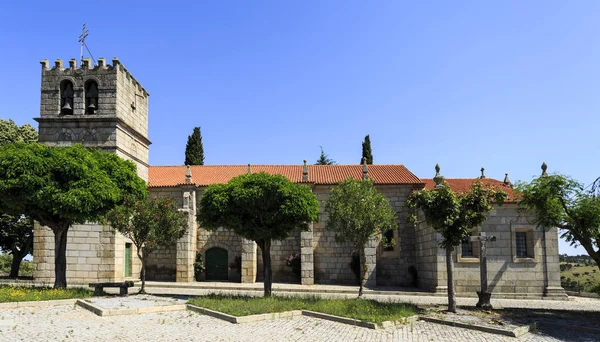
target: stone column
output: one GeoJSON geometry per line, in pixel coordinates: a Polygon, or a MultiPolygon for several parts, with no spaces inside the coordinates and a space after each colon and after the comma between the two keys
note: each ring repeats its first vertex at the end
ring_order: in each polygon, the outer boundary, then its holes
{"type": "Polygon", "coordinates": [[[365,257],[366,265],[368,267],[364,286],[368,288],[376,287],[376,252],[377,242],[376,237],[371,237],[367,243],[364,249],[364,253],[365,257]]]}
{"type": "Polygon", "coordinates": [[[194,187],[187,187],[183,189],[183,208],[179,210],[188,214],[188,226],[186,232],[183,237],[178,240],[176,247],[176,282],[190,282],[194,281],[194,264],[197,245],[196,209],[195,192],[194,187]]]}
{"type": "Polygon", "coordinates": [[[301,253],[301,285],[314,285],[314,261],[313,238],[313,224],[311,221],[308,231],[303,231],[300,233],[301,253]]]}
{"type": "Polygon", "coordinates": [[[257,246],[254,241],[243,238],[242,239],[241,267],[241,283],[255,283],[257,271],[256,267],[257,261],[257,246]]]}

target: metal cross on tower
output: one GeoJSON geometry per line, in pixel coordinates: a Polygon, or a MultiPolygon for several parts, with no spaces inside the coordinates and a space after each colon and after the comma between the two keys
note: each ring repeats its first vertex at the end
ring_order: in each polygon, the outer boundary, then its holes
{"type": "Polygon", "coordinates": [[[89,30],[86,29],[86,25],[84,22],[83,26],[81,35],[80,35],[78,40],[81,44],[81,53],[80,64],[84,63],[83,62],[84,55],[85,39],[88,35],[89,34],[89,30]]]}

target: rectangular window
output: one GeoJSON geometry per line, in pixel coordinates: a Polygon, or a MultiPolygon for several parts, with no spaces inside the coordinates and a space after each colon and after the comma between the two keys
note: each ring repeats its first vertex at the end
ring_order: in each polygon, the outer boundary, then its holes
{"type": "Polygon", "coordinates": [[[517,232],[515,233],[516,245],[516,256],[520,258],[525,258],[530,257],[529,253],[528,252],[528,245],[527,232],[517,232]]]}

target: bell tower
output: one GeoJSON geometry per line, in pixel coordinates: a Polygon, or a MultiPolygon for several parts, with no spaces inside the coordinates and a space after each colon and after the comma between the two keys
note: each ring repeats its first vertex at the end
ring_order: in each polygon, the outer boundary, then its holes
{"type": "Polygon", "coordinates": [[[41,61],[42,73],[40,118],[34,118],[39,124],[39,142],[52,146],[66,146],[77,143],[92,147],[96,147],[106,152],[115,153],[124,159],[133,161],[137,167],[137,174],[144,180],[148,181],[148,155],[150,142],[148,138],[148,93],[117,58],[113,58],[112,65],[107,65],[105,58],[99,58],[96,66],[92,66],[90,58],[82,60],[81,67],[77,67],[77,61],[73,59],[69,60],[69,66],[65,68],[61,59],[56,60],[54,66],[50,67],[48,59],[41,61]]]}

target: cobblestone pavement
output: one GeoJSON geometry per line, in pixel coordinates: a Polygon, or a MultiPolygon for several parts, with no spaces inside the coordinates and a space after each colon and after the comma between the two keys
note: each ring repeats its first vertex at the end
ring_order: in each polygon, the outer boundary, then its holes
{"type": "Polygon", "coordinates": [[[574,341],[579,342],[598,341],[598,335],[570,331],[544,330],[538,334],[527,334],[518,339],[470,330],[424,322],[382,330],[373,330],[307,317],[240,324],[233,324],[207,316],[188,311],[143,314],[126,316],[100,317],[80,307],[71,305],[62,305],[53,307],[8,309],[0,310],[0,341],[254,341],[424,341],[574,341]]]}

